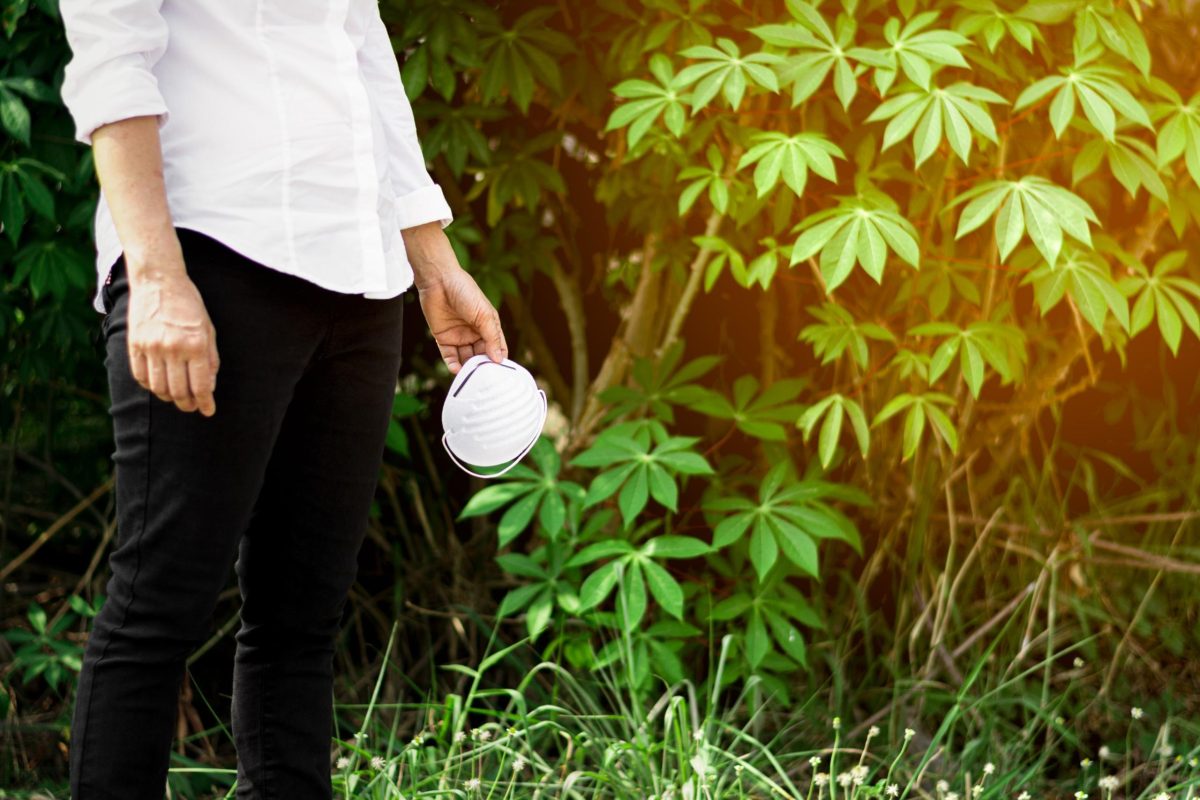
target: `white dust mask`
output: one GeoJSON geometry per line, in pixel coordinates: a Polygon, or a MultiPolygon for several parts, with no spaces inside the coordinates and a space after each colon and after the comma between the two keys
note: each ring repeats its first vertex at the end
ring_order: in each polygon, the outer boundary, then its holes
{"type": "Polygon", "coordinates": [[[467,359],[452,382],[442,409],[443,445],[455,464],[471,475],[484,478],[498,477],[508,471],[526,455],[540,436],[547,414],[547,398],[526,369],[509,358],[497,363],[484,353],[467,359]],[[482,467],[497,466],[511,462],[500,472],[482,474],[471,470],[467,465],[482,467]]]}

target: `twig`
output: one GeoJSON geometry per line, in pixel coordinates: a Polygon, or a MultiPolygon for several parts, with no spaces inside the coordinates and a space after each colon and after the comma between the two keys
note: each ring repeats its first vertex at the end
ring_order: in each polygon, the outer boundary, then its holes
{"type": "Polygon", "coordinates": [[[60,530],[112,488],[114,484],[114,476],[110,476],[106,481],[101,484],[86,497],[81,500],[70,510],[60,517],[44,531],[29,547],[0,570],[0,581],[4,580],[34,555],[60,530]]]}

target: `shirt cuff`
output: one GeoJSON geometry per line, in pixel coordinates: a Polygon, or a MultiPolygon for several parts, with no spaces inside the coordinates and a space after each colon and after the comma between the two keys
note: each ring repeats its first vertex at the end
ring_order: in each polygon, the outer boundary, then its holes
{"type": "Polygon", "coordinates": [[[439,221],[443,229],[453,221],[453,216],[440,185],[434,184],[409,193],[396,199],[395,204],[398,228],[405,229],[435,221],[439,221]]]}
{"type": "Polygon", "coordinates": [[[110,66],[95,71],[74,88],[72,96],[74,100],[71,110],[75,125],[75,137],[77,141],[90,146],[93,131],[105,124],[139,116],[157,116],[160,128],[170,116],[155,77],[148,69],[128,69],[126,64],[114,61],[110,66]]]}

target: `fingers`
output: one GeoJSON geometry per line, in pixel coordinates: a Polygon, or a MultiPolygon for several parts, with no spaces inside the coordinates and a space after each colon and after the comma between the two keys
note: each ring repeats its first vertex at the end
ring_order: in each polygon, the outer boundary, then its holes
{"type": "Polygon", "coordinates": [[[191,395],[196,406],[204,416],[211,416],[215,411],[215,402],[213,398],[213,392],[215,380],[208,359],[200,360],[191,360],[187,362],[187,374],[191,395]]]}
{"type": "Polygon", "coordinates": [[[148,378],[146,387],[160,399],[168,403],[172,400],[167,379],[167,372],[164,358],[146,353],[146,360],[148,371],[148,378]]]}
{"type": "Polygon", "coordinates": [[[502,362],[507,356],[507,346],[503,333],[498,312],[491,308],[490,313],[486,314],[479,327],[483,342],[483,349],[492,360],[498,363],[502,362]]]}

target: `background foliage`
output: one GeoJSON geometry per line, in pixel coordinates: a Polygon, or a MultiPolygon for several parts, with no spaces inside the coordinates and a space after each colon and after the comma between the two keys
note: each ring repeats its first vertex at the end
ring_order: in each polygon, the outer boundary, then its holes
{"type": "MultiPolygon", "coordinates": [[[[1113,736],[1098,710],[1136,701],[1164,719],[1195,712],[1198,549],[1191,534],[1196,495],[1197,225],[1200,221],[1200,72],[1192,58],[1200,12],[1191,2],[830,2],[795,0],[603,0],[593,3],[388,0],[384,5],[428,160],[458,216],[449,230],[462,261],[502,310],[516,357],[531,366],[553,398],[552,422],[527,462],[487,487],[447,472],[428,445],[446,376],[413,314],[413,346],[339,663],[344,698],[362,693],[375,652],[399,620],[395,659],[406,673],[381,687],[385,699],[463,686],[433,666],[479,660],[492,630],[581,675],[626,663],[632,696],[646,703],[664,683],[713,681],[782,703],[760,723],[800,730],[840,714],[861,730],[884,719],[927,735],[970,688],[992,702],[958,734],[952,749],[967,760],[1034,736],[1091,752],[1113,736]],[[718,677],[712,653],[727,633],[735,650],[718,677]]],[[[101,560],[112,537],[108,419],[91,261],[92,166],[56,96],[66,50],[52,0],[5,5],[0,102],[0,236],[4,555],[6,774],[59,774],[71,680],[86,624],[103,595],[101,560]]],[[[181,761],[219,762],[228,744],[213,736],[237,612],[231,588],[185,691],[181,761]]],[[[1035,755],[1050,776],[1074,756],[1048,747],[1035,755]]],[[[505,662],[516,682],[524,662],[505,662]]]]}

